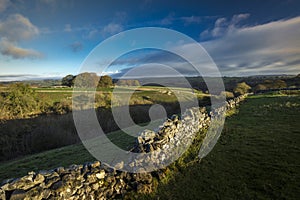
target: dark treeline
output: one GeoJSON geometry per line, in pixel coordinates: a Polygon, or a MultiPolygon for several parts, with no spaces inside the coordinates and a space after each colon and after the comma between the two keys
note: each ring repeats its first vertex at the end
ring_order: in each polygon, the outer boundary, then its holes
{"type": "MultiPolygon", "coordinates": [[[[259,90],[261,89],[261,87],[268,89],[290,88],[291,87],[300,88],[300,74],[296,76],[284,76],[286,75],[278,76],[261,76],[239,77],[222,77],[226,91],[234,92],[235,89],[238,83],[245,83],[250,86],[252,91],[259,90]]],[[[142,86],[146,83],[150,86],[157,86],[162,84],[155,84],[157,83],[163,83],[170,86],[175,87],[182,87],[186,86],[182,80],[175,77],[164,77],[162,78],[140,78],[139,81],[142,86]],[[153,82],[153,84],[149,84],[149,82],[153,82]]],[[[190,84],[192,88],[203,91],[204,92],[208,90],[205,82],[202,77],[187,77],[187,79],[190,84]]],[[[207,79],[215,79],[217,78],[211,77],[207,77],[207,79]]]]}

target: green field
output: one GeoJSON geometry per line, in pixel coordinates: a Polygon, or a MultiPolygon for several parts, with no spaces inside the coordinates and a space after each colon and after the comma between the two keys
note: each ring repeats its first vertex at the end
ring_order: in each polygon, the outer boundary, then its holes
{"type": "Polygon", "coordinates": [[[300,193],[300,123],[300,96],[261,95],[249,97],[240,107],[237,111],[238,113],[226,119],[224,130],[217,144],[210,154],[199,163],[195,163],[181,166],[177,172],[169,177],[168,184],[160,184],[159,188],[156,194],[146,199],[166,199],[299,199],[300,193]]]}
{"type": "MultiPolygon", "coordinates": [[[[74,144],[79,142],[72,117],[72,88],[27,88],[27,90],[33,92],[28,95],[24,95],[17,90],[19,88],[12,88],[8,87],[6,94],[4,91],[0,96],[0,103],[2,112],[0,114],[0,134],[2,139],[0,139],[0,161],[6,161],[18,158],[23,156],[69,145],[74,144]],[[16,102],[23,102],[22,106],[17,106],[16,102]],[[14,94],[11,99],[8,94],[14,94]]],[[[193,91],[183,88],[169,88],[149,86],[138,87],[136,91],[134,87],[119,87],[118,85],[116,94],[112,94],[112,88],[103,88],[96,91],[94,106],[98,117],[101,121],[101,125],[104,131],[108,133],[119,129],[113,119],[111,111],[111,100],[114,99],[113,104],[117,110],[129,103],[130,108],[130,112],[135,123],[143,123],[150,120],[148,112],[152,104],[157,104],[163,105],[169,116],[180,112],[178,100],[186,105],[193,99],[198,100],[200,105],[204,105],[209,104],[210,98],[208,94],[204,94],[198,91],[193,91]],[[125,96],[130,96],[129,102],[125,98],[125,96]]],[[[78,105],[75,109],[79,108],[78,105]]]]}
{"type": "MultiPolygon", "coordinates": [[[[82,164],[86,162],[92,162],[96,160],[86,149],[82,144],[76,144],[39,153],[12,160],[5,162],[0,162],[0,183],[5,179],[18,177],[26,175],[30,171],[50,170],[60,166],[67,167],[73,164],[82,164]]],[[[125,132],[121,131],[113,131],[115,132],[108,133],[107,136],[109,140],[121,148],[125,150],[129,150],[133,147],[135,142],[135,138],[127,135],[125,132]]],[[[160,120],[156,120],[151,122],[156,127],[160,125],[160,120]]],[[[142,123],[138,126],[143,126],[149,123],[142,123]]],[[[124,129],[126,131],[132,132],[131,126],[128,130],[124,129]]]]}
{"type": "MultiPolygon", "coordinates": [[[[122,97],[130,92],[134,93],[133,94],[130,99],[130,105],[134,105],[158,103],[173,103],[178,101],[178,97],[183,101],[189,101],[193,98],[197,97],[200,99],[210,96],[208,94],[204,94],[196,90],[193,90],[194,94],[191,93],[192,89],[174,87],[166,89],[167,88],[152,86],[142,86],[135,90],[135,87],[123,87],[119,86],[115,88],[97,88],[96,95],[106,94],[110,94],[115,91],[115,95],[117,99],[122,99],[122,97]],[[167,94],[167,92],[172,90],[174,93],[167,94]]],[[[52,104],[56,102],[61,102],[65,101],[67,104],[71,104],[73,92],[73,88],[34,88],[34,90],[42,101],[52,104]]]]}
{"type": "MultiPolygon", "coordinates": [[[[236,113],[227,117],[223,132],[217,144],[210,154],[199,162],[193,160],[199,148],[193,148],[189,150],[189,163],[180,161],[171,166],[171,170],[165,181],[161,182],[156,192],[148,196],[140,197],[147,199],[297,199],[300,194],[300,162],[298,158],[300,153],[300,96],[273,95],[261,95],[248,97],[244,103],[237,109],[236,113]]],[[[72,145],[61,148],[28,156],[12,161],[1,163],[0,168],[0,180],[7,178],[22,176],[29,171],[47,170],[60,166],[67,166],[71,164],[81,164],[95,159],[80,145],[72,145]]],[[[127,148],[134,141],[118,131],[108,134],[111,139],[122,147],[127,148]]]]}
{"type": "MultiPolygon", "coordinates": [[[[96,160],[85,148],[82,144],[77,144],[75,145],[71,145],[64,147],[47,151],[32,155],[26,156],[22,158],[0,163],[0,183],[5,179],[9,178],[18,177],[26,175],[30,171],[49,170],[60,166],[67,167],[73,164],[82,164],[86,162],[91,162],[96,160]]],[[[132,138],[128,137],[121,131],[116,131],[108,134],[109,139],[113,142],[121,147],[121,148],[128,149],[128,146],[133,145],[134,141],[132,138]]]]}

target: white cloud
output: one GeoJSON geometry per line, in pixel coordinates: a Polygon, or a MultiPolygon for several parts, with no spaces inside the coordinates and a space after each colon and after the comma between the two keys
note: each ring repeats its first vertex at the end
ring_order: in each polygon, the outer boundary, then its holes
{"type": "Polygon", "coordinates": [[[29,19],[19,14],[14,14],[10,16],[5,20],[1,22],[0,23],[0,32],[1,36],[6,38],[11,41],[18,41],[22,40],[29,39],[39,34],[39,32],[38,28],[31,23],[29,19]]]}
{"type": "Polygon", "coordinates": [[[80,42],[77,41],[73,43],[69,45],[69,46],[73,52],[76,52],[74,53],[81,51],[83,48],[83,44],[80,42]]]}
{"type": "MultiPolygon", "coordinates": [[[[276,21],[260,25],[248,27],[237,27],[236,24],[241,20],[248,17],[244,15],[233,17],[227,27],[224,27],[222,37],[219,33],[219,38],[202,43],[203,45],[224,73],[228,75],[233,74],[241,74],[241,75],[265,73],[299,73],[300,65],[300,42],[299,38],[300,32],[300,17],[276,21]]],[[[221,26],[223,20],[218,20],[214,29],[221,26]]],[[[206,32],[214,36],[216,36],[216,31],[206,32]]]]}
{"type": "Polygon", "coordinates": [[[10,56],[13,58],[39,58],[43,55],[42,54],[38,52],[31,49],[26,49],[19,47],[18,48],[18,43],[23,41],[26,40],[30,39],[39,34],[39,30],[36,26],[31,23],[29,19],[19,14],[11,14],[13,15],[9,15],[7,19],[0,21],[0,45],[1,43],[0,53],[6,56],[10,56]]]}
{"type": "MultiPolygon", "coordinates": [[[[300,32],[300,17],[290,18],[264,24],[252,26],[246,26],[240,27],[236,26],[227,31],[228,27],[224,27],[225,33],[218,37],[200,44],[206,49],[217,65],[222,75],[231,76],[241,76],[271,74],[300,74],[300,42],[299,38],[300,32]]],[[[171,55],[160,52],[148,53],[143,56],[138,55],[137,57],[132,56],[128,58],[122,58],[113,64],[117,65],[133,67],[146,63],[160,63],[168,65],[184,74],[194,75],[195,71],[185,62],[171,55]]],[[[177,55],[185,55],[185,59],[200,66],[202,74],[215,76],[218,75],[213,69],[211,62],[208,58],[205,53],[198,51],[199,47],[197,43],[190,43],[176,44],[170,46],[177,55]]],[[[238,16],[231,21],[237,22],[246,16],[238,16]]],[[[216,24],[221,25],[223,20],[219,19],[216,24]]],[[[213,34],[210,30],[208,34],[213,34]]]]}
{"type": "Polygon", "coordinates": [[[66,24],[64,28],[64,32],[72,32],[72,29],[71,24],[66,24]]]}
{"type": "Polygon", "coordinates": [[[104,26],[100,29],[92,28],[88,33],[86,37],[90,39],[94,39],[98,37],[105,37],[110,36],[116,34],[120,32],[124,29],[122,25],[118,23],[117,23],[112,22],[104,26]]]}
{"type": "Polygon", "coordinates": [[[5,11],[10,4],[10,1],[8,0],[0,0],[0,12],[1,12],[5,11]]]}
{"type": "Polygon", "coordinates": [[[105,35],[111,35],[121,32],[123,30],[123,26],[121,24],[115,23],[111,23],[107,24],[107,25],[103,27],[102,32],[105,35]]]}
{"type": "Polygon", "coordinates": [[[184,22],[186,25],[196,23],[194,24],[199,24],[202,20],[203,19],[199,16],[190,16],[188,17],[181,17],[181,18],[184,22]]]}
{"type": "Polygon", "coordinates": [[[225,18],[219,18],[215,21],[214,28],[212,29],[208,29],[202,32],[200,36],[203,38],[212,37],[219,37],[229,32],[233,31],[237,28],[239,27],[239,23],[243,20],[247,19],[250,15],[250,14],[245,13],[247,14],[239,14],[235,15],[229,20],[225,18]]]}
{"type": "Polygon", "coordinates": [[[2,55],[9,56],[16,59],[29,58],[40,58],[44,56],[41,53],[31,49],[26,49],[15,46],[16,45],[11,42],[7,41],[6,39],[2,39],[0,42],[1,48],[0,46],[0,51],[2,55]]]}
{"type": "Polygon", "coordinates": [[[103,25],[98,27],[94,26],[95,27],[90,27],[86,28],[87,30],[87,34],[85,37],[89,39],[105,38],[106,37],[111,36],[118,33],[123,31],[124,29],[123,23],[125,25],[128,17],[126,12],[116,12],[111,19],[111,21],[107,24],[103,24],[103,25]]]}
{"type": "Polygon", "coordinates": [[[162,26],[171,25],[172,24],[174,20],[175,20],[174,15],[175,14],[171,13],[170,14],[161,20],[160,19],[159,25],[164,25],[162,26]]]}
{"type": "Polygon", "coordinates": [[[236,24],[237,24],[241,21],[246,19],[249,18],[250,14],[246,13],[242,14],[238,14],[233,16],[231,22],[231,24],[235,25],[236,24]]]}

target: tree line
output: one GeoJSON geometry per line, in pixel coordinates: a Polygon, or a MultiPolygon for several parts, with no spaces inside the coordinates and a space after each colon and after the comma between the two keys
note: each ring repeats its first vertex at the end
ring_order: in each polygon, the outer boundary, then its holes
{"type": "Polygon", "coordinates": [[[113,85],[126,86],[140,86],[140,84],[138,80],[121,79],[122,80],[113,80],[109,75],[99,76],[95,73],[84,72],[77,75],[71,75],[71,74],[64,77],[63,77],[61,82],[62,86],[73,87],[76,85],[76,87],[89,88],[96,88],[94,87],[101,88],[109,88],[115,86],[113,85]]]}
{"type": "Polygon", "coordinates": [[[253,88],[245,82],[243,82],[237,83],[237,84],[233,91],[236,95],[239,95],[247,93],[251,91],[253,92],[257,92],[265,90],[280,89],[287,88],[287,86],[286,82],[280,79],[275,79],[277,80],[265,80],[265,81],[254,86],[253,88]]]}
{"type": "Polygon", "coordinates": [[[113,86],[113,82],[111,77],[107,75],[101,76],[100,77],[95,73],[90,73],[86,72],[73,76],[75,75],[68,75],[62,78],[62,83],[60,83],[64,86],[73,87],[76,83],[76,87],[84,87],[88,88],[93,87],[108,88],[113,86]]]}

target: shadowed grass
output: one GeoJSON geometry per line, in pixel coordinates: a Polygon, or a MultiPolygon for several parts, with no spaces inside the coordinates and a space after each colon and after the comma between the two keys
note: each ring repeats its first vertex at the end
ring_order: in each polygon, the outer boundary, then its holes
{"type": "MultiPolygon", "coordinates": [[[[50,170],[61,166],[63,167],[67,167],[73,164],[82,164],[86,162],[92,162],[96,160],[87,150],[82,144],[75,144],[39,153],[31,155],[26,156],[21,158],[0,163],[0,183],[5,179],[11,178],[15,178],[20,177],[26,175],[29,171],[50,170]]],[[[125,132],[132,132],[134,127],[124,128],[124,131],[116,131],[106,134],[110,141],[122,149],[126,150],[130,150],[134,145],[135,141],[135,137],[130,136],[125,132]]],[[[161,120],[158,119],[151,122],[154,127],[158,127],[161,123],[161,120]]],[[[142,123],[138,126],[144,126],[149,123],[142,123]]],[[[93,142],[98,140],[92,140],[93,142]]]]}
{"type": "Polygon", "coordinates": [[[222,134],[217,144],[210,154],[199,163],[195,162],[189,165],[181,164],[165,184],[161,183],[156,193],[144,198],[149,199],[297,199],[300,195],[300,162],[299,158],[300,152],[300,97],[279,95],[275,97],[270,95],[262,95],[250,97],[240,106],[238,114],[229,116],[226,120],[225,126],[222,134]]]}
{"type": "MultiPolygon", "coordinates": [[[[86,162],[91,162],[96,160],[85,148],[82,144],[75,144],[77,145],[72,145],[32,155],[26,156],[22,158],[11,161],[5,162],[0,163],[0,183],[5,179],[9,178],[18,177],[25,175],[30,171],[48,170],[53,169],[60,166],[67,167],[72,164],[82,164],[86,162]]],[[[107,134],[108,138],[114,143],[123,149],[129,149],[134,143],[134,138],[129,136],[121,131],[116,131],[111,133],[107,134]]]]}

